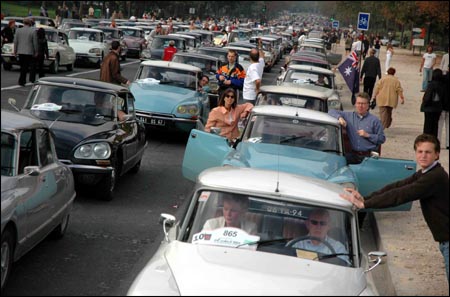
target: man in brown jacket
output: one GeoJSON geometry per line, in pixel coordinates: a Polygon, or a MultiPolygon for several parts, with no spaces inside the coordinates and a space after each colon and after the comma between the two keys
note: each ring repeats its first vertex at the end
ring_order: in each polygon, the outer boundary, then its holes
{"type": "Polygon", "coordinates": [[[384,129],[390,128],[392,121],[392,110],[397,107],[398,103],[398,99],[400,96],[400,103],[404,105],[404,99],[403,90],[400,83],[399,79],[396,77],[394,75],[396,71],[394,67],[390,67],[387,71],[388,75],[379,80],[375,87],[373,100],[376,100],[377,105],[379,106],[380,118],[384,129]]]}
{"type": "Polygon", "coordinates": [[[105,58],[101,66],[100,73],[100,80],[106,82],[117,84],[125,84],[129,85],[130,81],[126,78],[121,75],[120,70],[120,64],[119,60],[120,50],[120,43],[117,41],[113,41],[111,44],[111,49],[109,54],[105,58]]]}

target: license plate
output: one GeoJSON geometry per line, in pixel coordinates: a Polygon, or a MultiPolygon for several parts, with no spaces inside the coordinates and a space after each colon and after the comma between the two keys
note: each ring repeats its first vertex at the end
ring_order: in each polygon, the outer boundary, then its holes
{"type": "Polygon", "coordinates": [[[151,125],[161,126],[165,126],[165,120],[160,119],[156,119],[150,118],[152,119],[147,119],[147,123],[149,123],[151,125]]]}

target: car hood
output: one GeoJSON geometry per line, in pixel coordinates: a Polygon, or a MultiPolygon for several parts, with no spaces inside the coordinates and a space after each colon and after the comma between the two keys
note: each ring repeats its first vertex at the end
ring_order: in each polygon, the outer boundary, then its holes
{"type": "Polygon", "coordinates": [[[74,50],[77,53],[88,53],[89,50],[93,48],[98,48],[103,49],[104,47],[104,43],[92,41],[86,41],[74,39],[70,39],[69,41],[70,45],[74,50]]]}
{"type": "Polygon", "coordinates": [[[346,162],[345,157],[335,154],[291,146],[274,144],[255,143],[241,142],[236,150],[231,152],[224,162],[231,165],[282,171],[327,180],[340,168],[346,166],[346,162]]]}
{"type": "Polygon", "coordinates": [[[240,295],[333,295],[344,296],[360,294],[366,286],[366,280],[362,268],[351,268],[309,260],[263,252],[203,245],[196,245],[174,241],[167,245],[165,250],[154,255],[159,259],[153,258],[140,274],[129,291],[129,295],[174,294],[177,288],[180,295],[221,295],[225,296],[240,295]]]}
{"type": "Polygon", "coordinates": [[[284,82],[283,81],[282,86],[291,87],[298,87],[304,89],[308,89],[310,90],[322,92],[327,98],[334,94],[334,90],[332,89],[307,83],[301,84],[290,82],[284,82]]]}
{"type": "Polygon", "coordinates": [[[131,86],[130,89],[135,99],[135,109],[138,111],[142,111],[158,113],[174,114],[176,111],[176,107],[181,104],[197,104],[199,93],[195,91],[171,85],[151,84],[147,84],[134,82],[131,86]]]}
{"type": "MultiPolygon", "coordinates": [[[[55,135],[55,145],[57,153],[59,159],[71,159],[71,152],[80,142],[92,139],[107,139],[113,136],[116,130],[113,126],[117,125],[113,122],[105,122],[104,124],[96,126],[79,123],[74,123],[58,121],[59,122],[54,123],[51,129],[55,135]]],[[[44,121],[49,125],[53,122],[51,121],[44,121]]]]}

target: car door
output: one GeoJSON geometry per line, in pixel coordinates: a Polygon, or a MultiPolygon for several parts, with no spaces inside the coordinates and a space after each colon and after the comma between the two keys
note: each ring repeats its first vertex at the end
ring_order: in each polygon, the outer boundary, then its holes
{"type": "MultiPolygon", "coordinates": [[[[140,138],[138,126],[135,116],[133,116],[126,121],[122,122],[118,121],[118,135],[119,133],[122,140],[123,162],[123,172],[125,172],[135,164],[137,156],[139,140],[138,137],[140,138]]],[[[118,106],[118,110],[122,110],[129,115],[133,115],[134,111],[133,98],[131,94],[124,93],[119,95],[118,106]]]]}
{"type": "MultiPolygon", "coordinates": [[[[410,176],[416,172],[416,163],[411,160],[407,160],[383,158],[376,158],[373,157],[369,158],[365,158],[361,164],[349,165],[357,177],[359,185],[357,190],[364,196],[365,196],[375,191],[380,189],[386,185],[410,176]]],[[[410,210],[413,202],[409,202],[389,209],[382,209],[382,211],[391,210],[410,210]]]]}
{"type": "Polygon", "coordinates": [[[195,182],[199,174],[204,170],[211,167],[220,166],[228,153],[233,150],[228,144],[228,140],[224,137],[195,129],[192,129],[190,133],[186,147],[183,161],[182,170],[183,176],[188,179],[195,182]]]}
{"type": "Polygon", "coordinates": [[[63,32],[59,32],[58,35],[59,35],[58,46],[63,53],[61,55],[62,59],[64,59],[64,65],[71,64],[73,64],[75,60],[75,53],[74,48],[70,47],[67,35],[63,32]]]}

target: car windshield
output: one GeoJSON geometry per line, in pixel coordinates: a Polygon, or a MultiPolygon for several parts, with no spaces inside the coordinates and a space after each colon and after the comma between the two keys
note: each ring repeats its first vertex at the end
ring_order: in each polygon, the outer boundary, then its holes
{"type": "Polygon", "coordinates": [[[103,42],[102,38],[102,34],[100,32],[86,31],[71,30],[69,33],[69,39],[87,40],[92,41],[99,42],[103,42]]]}
{"type": "Polygon", "coordinates": [[[354,254],[351,231],[351,215],[343,211],[299,203],[269,199],[262,197],[244,195],[233,193],[208,190],[203,190],[196,193],[196,204],[191,216],[187,216],[182,226],[181,240],[192,244],[214,246],[249,249],[258,252],[266,252],[324,262],[343,266],[354,267],[354,254]]]}
{"type": "Polygon", "coordinates": [[[119,32],[118,30],[103,28],[101,30],[104,32],[106,40],[107,39],[119,39],[120,37],[119,32]]]}
{"type": "Polygon", "coordinates": [[[302,96],[291,94],[285,94],[265,92],[258,93],[256,105],[285,105],[298,107],[321,111],[325,111],[325,105],[324,100],[319,99],[310,97],[302,96]]]}
{"type": "Polygon", "coordinates": [[[91,125],[100,125],[104,123],[115,119],[116,112],[116,108],[122,109],[120,105],[121,101],[117,100],[116,96],[109,93],[55,86],[40,85],[33,92],[25,108],[31,109],[31,113],[40,119],[54,121],[59,117],[58,121],[81,123],[91,125]],[[38,106],[46,103],[52,103],[63,108],[61,111],[36,110],[38,106]]]}
{"type": "Polygon", "coordinates": [[[173,62],[177,62],[186,64],[198,67],[198,68],[202,69],[203,72],[211,73],[212,72],[217,72],[217,65],[216,61],[207,59],[190,56],[175,55],[172,60],[173,62]]]}
{"type": "Polygon", "coordinates": [[[243,138],[243,142],[276,144],[292,146],[314,150],[342,154],[340,143],[339,130],[337,126],[295,118],[283,117],[264,115],[253,115],[245,130],[243,138]]]}
{"type": "Polygon", "coordinates": [[[332,87],[332,80],[330,75],[304,70],[292,69],[288,69],[288,70],[284,78],[283,82],[298,84],[300,85],[305,84],[311,84],[331,89],[332,87]]]}
{"type": "Polygon", "coordinates": [[[172,85],[184,88],[196,89],[197,83],[197,77],[198,73],[196,72],[167,67],[142,66],[138,71],[137,82],[143,84],[149,83],[152,84],[163,84],[172,85]]]}
{"type": "Polygon", "coordinates": [[[169,46],[169,42],[172,40],[176,41],[175,42],[175,48],[179,49],[183,49],[184,48],[182,40],[166,38],[156,38],[152,41],[151,48],[154,49],[163,49],[169,46]]]}
{"type": "Polygon", "coordinates": [[[16,139],[14,135],[2,131],[1,138],[1,176],[13,176],[15,172],[16,156],[16,139]]]}
{"type": "Polygon", "coordinates": [[[141,32],[140,30],[126,29],[122,28],[122,29],[124,36],[139,37],[141,37],[141,32]]]}

